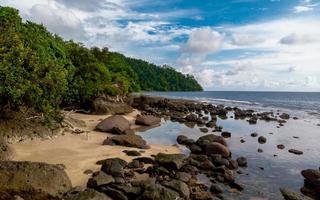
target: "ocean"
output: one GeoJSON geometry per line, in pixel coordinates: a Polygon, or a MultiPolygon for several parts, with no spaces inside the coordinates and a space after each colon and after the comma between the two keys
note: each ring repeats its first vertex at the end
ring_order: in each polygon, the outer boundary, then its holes
{"type": "Polygon", "coordinates": [[[171,98],[180,98],[187,99],[196,100],[204,102],[209,102],[215,104],[222,104],[226,106],[235,106],[243,108],[250,108],[258,110],[280,110],[290,112],[299,112],[300,114],[305,113],[320,118],[320,92],[269,92],[225,91],[205,91],[201,92],[143,92],[144,95],[159,96],[171,98]]]}

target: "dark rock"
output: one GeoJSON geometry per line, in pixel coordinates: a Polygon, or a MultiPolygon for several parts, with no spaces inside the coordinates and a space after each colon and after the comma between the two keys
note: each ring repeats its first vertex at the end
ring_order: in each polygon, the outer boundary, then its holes
{"type": "Polygon", "coordinates": [[[125,155],[132,156],[141,156],[141,153],[137,151],[133,150],[124,150],[123,152],[127,154],[125,155]]]}
{"type": "Polygon", "coordinates": [[[277,145],[277,148],[282,150],[283,149],[286,147],[282,144],[278,144],[280,145],[277,145]]]}
{"type": "Polygon", "coordinates": [[[100,189],[101,191],[113,199],[118,200],[128,200],[127,196],[121,191],[120,191],[116,189],[114,189],[110,187],[102,187],[104,188],[100,189]]]}
{"type": "Polygon", "coordinates": [[[189,199],[190,195],[190,192],[187,184],[183,182],[178,180],[173,179],[169,181],[165,181],[161,183],[164,186],[173,190],[174,190],[179,193],[181,197],[188,199],[189,199]]]}
{"type": "Polygon", "coordinates": [[[210,191],[215,194],[219,194],[223,193],[224,190],[223,189],[220,185],[216,184],[213,184],[212,186],[211,184],[210,191]]]}
{"type": "Polygon", "coordinates": [[[195,141],[191,139],[190,139],[187,137],[183,135],[179,135],[177,138],[178,145],[179,144],[186,145],[190,145],[195,143],[195,141]]]}
{"type": "Polygon", "coordinates": [[[138,168],[143,167],[143,163],[141,163],[137,160],[133,160],[132,162],[128,163],[127,167],[130,169],[134,168],[138,168]]]}
{"type": "Polygon", "coordinates": [[[204,133],[208,133],[209,130],[206,128],[200,128],[200,131],[204,133]]]}
{"type": "Polygon", "coordinates": [[[138,157],[140,158],[136,158],[132,160],[136,160],[145,164],[150,164],[154,165],[155,164],[155,160],[153,158],[147,157],[138,157]]]}
{"type": "Polygon", "coordinates": [[[288,151],[291,153],[298,155],[302,155],[304,153],[302,151],[294,149],[289,149],[288,151]]]}
{"type": "Polygon", "coordinates": [[[230,156],[230,152],[228,148],[225,146],[219,143],[215,142],[211,143],[207,145],[206,144],[205,151],[206,155],[219,154],[226,158],[230,156]]]}
{"type": "Polygon", "coordinates": [[[103,145],[109,145],[110,143],[111,142],[115,144],[116,145],[131,147],[139,148],[143,149],[148,148],[148,147],[145,140],[140,136],[138,135],[117,135],[119,136],[114,136],[105,140],[104,139],[103,145]]]}
{"type": "Polygon", "coordinates": [[[185,119],[189,122],[196,122],[198,120],[198,116],[195,114],[190,114],[186,116],[185,119]]]}
{"type": "Polygon", "coordinates": [[[199,146],[195,144],[192,144],[187,146],[192,153],[197,154],[201,153],[202,152],[202,148],[199,146]]]}
{"type": "Polygon", "coordinates": [[[227,146],[227,144],[224,138],[220,136],[217,136],[213,134],[209,134],[204,136],[203,136],[199,138],[196,142],[199,146],[204,147],[208,144],[216,142],[217,143],[219,143],[225,146],[227,146]]]}
{"type": "Polygon", "coordinates": [[[72,185],[70,180],[64,170],[60,166],[43,163],[31,162],[4,161],[0,161],[0,199],[11,199],[12,196],[17,195],[26,200],[32,200],[53,199],[60,198],[64,194],[71,189],[72,185]]]}
{"type": "Polygon", "coordinates": [[[244,186],[241,184],[234,181],[232,182],[230,182],[229,185],[230,187],[238,190],[239,191],[240,191],[244,190],[244,186]]]}
{"type": "Polygon", "coordinates": [[[98,171],[100,172],[95,173],[92,178],[89,179],[87,183],[87,187],[90,188],[94,188],[92,189],[98,188],[98,187],[107,185],[114,182],[114,178],[110,175],[107,174],[102,171],[98,171]]]}
{"type": "Polygon", "coordinates": [[[229,132],[224,131],[224,132],[221,133],[221,136],[225,138],[230,138],[231,137],[231,133],[229,132]]]}
{"type": "Polygon", "coordinates": [[[123,134],[125,130],[130,129],[130,125],[129,121],[122,116],[118,115],[114,115],[114,116],[109,117],[100,122],[96,127],[96,130],[104,132],[109,132],[115,134],[123,134]]]}
{"type": "Polygon", "coordinates": [[[247,142],[243,139],[240,140],[241,143],[244,143],[247,142]]]}
{"type": "Polygon", "coordinates": [[[92,174],[94,172],[92,170],[88,169],[83,172],[83,173],[87,175],[92,174]]]}
{"type": "Polygon", "coordinates": [[[112,200],[111,198],[102,193],[98,192],[95,190],[89,188],[82,191],[69,191],[64,197],[65,200],[112,200]]]}
{"type": "Polygon", "coordinates": [[[140,125],[149,126],[156,125],[161,123],[161,118],[155,116],[149,115],[138,115],[135,122],[136,125],[140,125]]]}
{"type": "Polygon", "coordinates": [[[212,128],[216,126],[216,122],[215,121],[211,121],[206,123],[206,127],[211,128],[212,128]]]}
{"type": "Polygon", "coordinates": [[[118,158],[110,158],[112,159],[108,159],[104,160],[104,161],[101,167],[101,171],[105,172],[106,173],[115,177],[124,177],[124,167],[128,164],[125,161],[118,158]]]}
{"type": "Polygon", "coordinates": [[[282,114],[278,116],[282,119],[288,120],[289,118],[290,120],[290,115],[286,113],[282,113],[282,114]]]}
{"type": "Polygon", "coordinates": [[[238,169],[238,162],[235,160],[229,160],[229,164],[227,166],[228,168],[234,170],[238,169]]]}
{"type": "Polygon", "coordinates": [[[264,152],[263,151],[263,149],[259,148],[258,148],[257,152],[260,153],[264,152]]]}
{"type": "Polygon", "coordinates": [[[130,199],[135,199],[141,195],[142,193],[142,191],[141,187],[137,186],[133,186],[129,184],[125,184],[117,185],[115,184],[110,187],[113,187],[115,189],[116,189],[122,192],[130,199]]]}
{"type": "Polygon", "coordinates": [[[303,195],[289,190],[284,188],[280,188],[280,191],[285,200],[312,200],[312,199],[308,197],[303,195]]]}
{"type": "Polygon", "coordinates": [[[156,155],[155,160],[159,165],[164,167],[168,169],[175,170],[179,170],[182,166],[184,162],[185,158],[185,155],[181,154],[168,154],[160,153],[156,155]]]}
{"type": "Polygon", "coordinates": [[[100,160],[95,163],[98,165],[103,165],[105,163],[109,163],[111,159],[112,160],[115,162],[119,162],[122,167],[125,167],[127,164],[127,162],[119,158],[107,158],[109,159],[100,160]]]}
{"type": "Polygon", "coordinates": [[[258,135],[258,133],[251,133],[251,137],[257,137],[258,135]]]}
{"type": "Polygon", "coordinates": [[[248,120],[249,124],[257,124],[257,122],[258,118],[255,116],[252,117],[248,120]]]}
{"type": "Polygon", "coordinates": [[[186,183],[189,182],[192,176],[189,174],[185,172],[178,172],[175,174],[175,178],[186,183]]]}
{"type": "Polygon", "coordinates": [[[316,169],[308,169],[304,170],[301,172],[302,176],[310,182],[312,182],[319,181],[320,179],[320,170],[316,169]]]}
{"type": "Polygon", "coordinates": [[[258,142],[261,144],[265,144],[267,140],[264,136],[260,136],[258,139],[258,142]]]}
{"type": "Polygon", "coordinates": [[[237,157],[237,162],[240,167],[247,167],[247,159],[244,157],[239,157],[238,159],[237,157]]]}
{"type": "Polygon", "coordinates": [[[143,193],[142,195],[142,199],[147,200],[176,200],[179,196],[180,195],[176,192],[170,189],[160,185],[161,184],[155,184],[153,185],[149,185],[143,193]]]}

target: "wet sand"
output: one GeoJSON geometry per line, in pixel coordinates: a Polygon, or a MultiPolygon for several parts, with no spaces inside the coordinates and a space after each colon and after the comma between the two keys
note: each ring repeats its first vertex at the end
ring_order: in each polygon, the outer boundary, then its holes
{"type": "MultiPolygon", "coordinates": [[[[103,140],[108,136],[111,136],[111,134],[94,131],[95,126],[103,119],[109,116],[107,115],[96,115],[76,114],[74,113],[69,115],[75,119],[79,119],[84,121],[86,125],[85,127],[79,127],[75,126],[75,128],[85,131],[85,133],[79,134],[73,134],[70,132],[64,132],[63,134],[47,140],[39,139],[30,140],[18,143],[10,144],[14,151],[14,155],[13,160],[22,161],[44,162],[52,164],[62,164],[66,167],[66,171],[70,178],[73,186],[86,186],[87,181],[90,176],[83,173],[84,171],[89,169],[95,171],[100,169],[101,166],[94,164],[99,160],[116,157],[121,158],[127,161],[131,161],[133,157],[125,156],[127,155],[121,151],[126,150],[140,150],[138,149],[119,146],[112,146],[102,145],[103,140]]],[[[179,153],[180,151],[177,147],[161,145],[151,145],[151,149],[143,150],[146,152],[141,154],[144,156],[149,156],[160,152],[173,153],[179,153]]],[[[135,116],[139,113],[136,111],[125,116],[132,124],[134,122],[135,116]]],[[[139,127],[132,125],[134,129],[139,127]]]]}

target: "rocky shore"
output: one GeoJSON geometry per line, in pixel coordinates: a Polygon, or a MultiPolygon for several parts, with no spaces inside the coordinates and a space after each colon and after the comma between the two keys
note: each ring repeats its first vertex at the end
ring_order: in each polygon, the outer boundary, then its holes
{"type": "MultiPolygon", "coordinates": [[[[97,161],[97,170],[88,169],[85,172],[89,177],[85,188],[73,186],[66,172],[66,166],[34,162],[12,161],[0,161],[0,199],[22,199],[26,200],[49,199],[83,200],[87,199],[96,200],[104,199],[127,200],[135,199],[160,200],[190,199],[194,200],[227,199],[225,193],[240,193],[246,189],[245,185],[237,180],[237,176],[250,164],[244,156],[234,157],[228,146],[226,138],[232,137],[232,133],[223,130],[223,127],[217,125],[217,118],[229,118],[228,113],[232,113],[235,119],[244,120],[251,125],[260,120],[277,122],[279,129],[286,124],[288,119],[296,118],[284,113],[263,112],[259,113],[252,110],[243,110],[236,107],[226,107],[192,101],[169,99],[154,97],[136,96],[127,101],[126,109],[122,109],[119,114],[130,112],[134,109],[140,110],[132,121],[121,115],[112,115],[96,122],[92,128],[97,133],[106,133],[105,138],[100,142],[101,147],[113,148],[122,147],[126,157],[113,156],[97,161]],[[135,134],[135,129],[139,126],[152,127],[160,124],[162,118],[181,123],[189,127],[200,127],[200,131],[206,134],[195,140],[180,134],[176,139],[177,143],[186,147],[190,150],[189,154],[150,151],[155,147],[150,146],[141,136],[135,134]],[[204,176],[210,181],[210,185],[201,182],[200,176],[204,176]],[[149,156],[145,155],[148,151],[156,153],[149,156]]],[[[285,200],[319,199],[320,190],[319,184],[320,180],[319,169],[302,170],[302,175],[305,179],[305,186],[301,189],[302,195],[285,188],[280,189],[285,200]]],[[[94,104],[96,113],[102,114],[114,109],[110,108],[110,104],[100,100],[94,104]]],[[[252,132],[251,137],[257,137],[258,142],[262,144],[267,142],[266,138],[252,132]]],[[[76,134],[84,134],[82,128],[73,127],[70,131],[76,134]]],[[[296,149],[288,149],[290,153],[301,155],[303,152],[296,149]]],[[[284,145],[278,144],[278,149],[285,149],[284,145]]],[[[118,108],[113,103],[112,108],[118,108]]]]}

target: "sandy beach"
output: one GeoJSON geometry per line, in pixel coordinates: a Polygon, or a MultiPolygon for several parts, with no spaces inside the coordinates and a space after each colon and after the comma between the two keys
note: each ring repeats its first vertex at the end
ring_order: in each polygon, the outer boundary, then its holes
{"type": "MultiPolygon", "coordinates": [[[[45,162],[51,164],[62,164],[66,167],[66,171],[71,180],[73,186],[80,186],[85,187],[90,175],[84,174],[84,171],[89,169],[93,171],[99,170],[101,166],[94,164],[99,160],[117,157],[129,161],[135,157],[130,157],[121,151],[126,150],[140,150],[138,149],[119,146],[114,146],[102,145],[103,140],[105,140],[107,136],[111,136],[111,134],[94,131],[95,126],[103,119],[104,119],[111,115],[92,115],[73,113],[69,117],[85,121],[86,127],[73,127],[85,131],[83,134],[75,134],[68,131],[51,139],[39,139],[29,140],[9,145],[14,149],[14,155],[13,160],[20,161],[24,161],[45,162]]],[[[169,153],[179,153],[180,151],[177,147],[161,145],[151,145],[150,149],[143,150],[142,156],[149,156],[154,155],[160,152],[169,153]]],[[[132,123],[133,123],[138,112],[135,111],[124,116],[132,123]]],[[[132,125],[132,128],[139,128],[135,125],[132,125]]]]}

